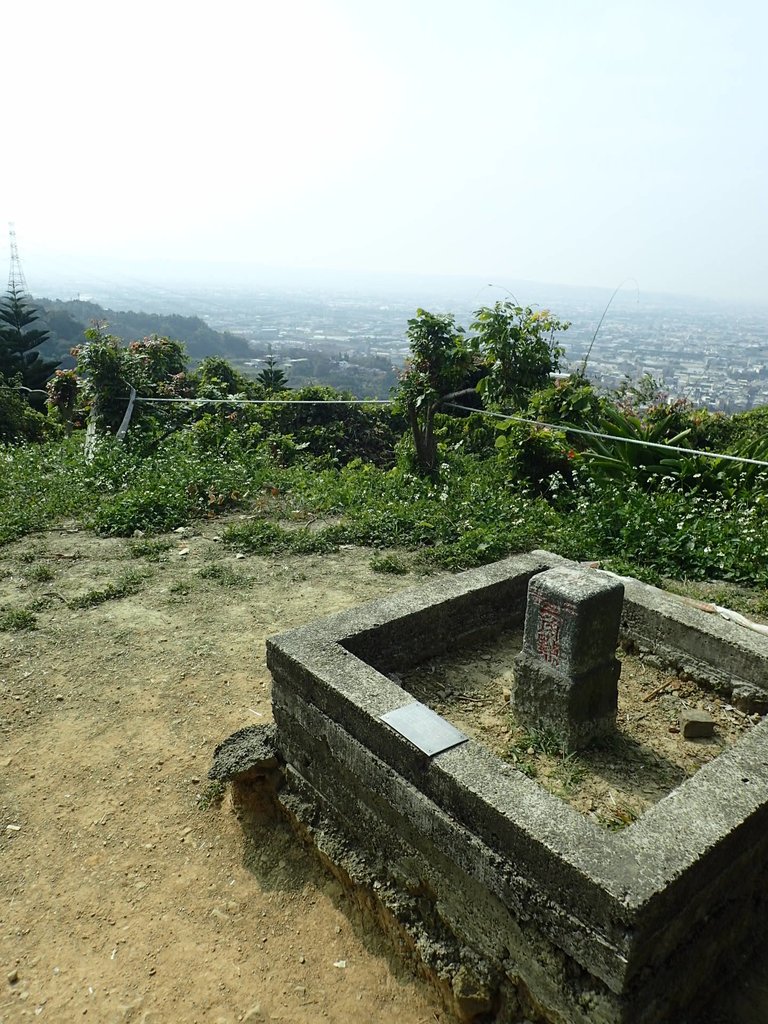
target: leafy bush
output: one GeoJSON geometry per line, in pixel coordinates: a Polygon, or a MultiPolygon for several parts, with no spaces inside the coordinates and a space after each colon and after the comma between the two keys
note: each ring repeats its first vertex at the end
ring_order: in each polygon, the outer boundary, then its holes
{"type": "Polygon", "coordinates": [[[531,395],[526,413],[528,417],[549,424],[565,424],[581,428],[600,421],[604,417],[608,404],[607,398],[598,394],[589,381],[579,374],[573,374],[567,378],[552,382],[531,395]]]}
{"type": "Polygon", "coordinates": [[[83,486],[85,477],[81,440],[69,439],[63,441],[49,441],[35,445],[0,446],[0,545],[44,528],[63,517],[82,514],[98,501],[98,495],[89,488],[83,486]]]}
{"type": "Polygon", "coordinates": [[[223,358],[214,356],[203,358],[191,378],[195,393],[199,397],[219,398],[229,396],[242,395],[249,398],[264,398],[264,390],[257,382],[241,373],[223,358]]]}
{"type": "MultiPolygon", "coordinates": [[[[122,444],[108,436],[99,440],[91,464],[84,464],[81,444],[73,437],[43,444],[0,447],[0,544],[42,528],[63,517],[76,516],[102,533],[130,536],[138,529],[152,534],[233,509],[246,509],[255,517],[227,528],[227,544],[252,553],[323,553],[346,543],[417,551],[422,565],[461,569],[536,547],[545,547],[578,560],[600,560],[615,571],[656,581],[662,577],[733,581],[768,586],[768,489],[763,471],[710,461],[707,472],[718,486],[711,489],[703,471],[680,455],[673,467],[664,458],[656,470],[640,462],[621,436],[611,443],[623,473],[600,472],[597,457],[572,452],[564,435],[514,423],[497,432],[493,421],[473,414],[462,419],[437,416],[445,453],[430,477],[413,473],[404,461],[385,469],[351,452],[367,438],[391,440],[397,433],[393,417],[352,407],[294,405],[290,407],[255,407],[233,422],[207,412],[195,423],[166,437],[136,431],[122,444]],[[332,458],[320,442],[341,424],[351,429],[342,438],[345,455],[332,458]],[[318,519],[330,520],[324,528],[308,529],[297,524],[318,519]],[[490,437],[505,437],[504,446],[489,448],[490,437]],[[470,448],[490,457],[478,458],[470,448]]],[[[677,428],[681,423],[647,422],[618,413],[639,435],[677,428]]],[[[160,542],[146,539],[132,542],[138,552],[161,556],[160,542]]],[[[382,554],[375,565],[381,570],[393,558],[382,554]]]]}
{"type": "Polygon", "coordinates": [[[745,446],[768,437],[768,405],[745,412],[736,414],[726,421],[729,425],[727,440],[729,446],[728,450],[732,452],[740,452],[745,446]]]}
{"type": "Polygon", "coordinates": [[[358,457],[384,467],[394,463],[394,448],[405,426],[401,416],[388,407],[336,404],[338,400],[351,399],[351,395],[323,386],[310,386],[280,396],[286,399],[285,404],[264,406],[257,417],[266,437],[290,437],[298,449],[329,465],[343,465],[358,457]]]}
{"type": "Polygon", "coordinates": [[[547,385],[550,374],[558,369],[564,350],[554,342],[556,334],[568,329],[570,324],[552,317],[548,310],[534,310],[530,307],[522,307],[508,301],[497,301],[492,307],[483,307],[476,311],[472,328],[475,332],[474,344],[483,354],[483,360],[489,372],[480,382],[478,388],[491,404],[523,408],[531,394],[547,385]]]}
{"type": "Polygon", "coordinates": [[[599,485],[589,480],[577,486],[575,505],[570,513],[564,513],[563,524],[556,539],[556,548],[561,554],[578,559],[619,559],[626,566],[638,567],[659,575],[697,580],[716,579],[762,585],[768,584],[768,499],[762,495],[751,501],[682,493],[674,487],[674,481],[668,479],[650,493],[636,484],[621,488],[599,485]]]}
{"type": "Polygon", "coordinates": [[[127,349],[122,347],[119,338],[107,334],[101,326],[97,325],[85,332],[86,343],[71,350],[77,359],[77,373],[86,407],[92,410],[97,428],[102,430],[117,431],[126,409],[129,391],[127,363],[128,359],[127,349]]]}
{"type": "Polygon", "coordinates": [[[597,429],[610,437],[590,437],[583,440],[585,447],[583,456],[587,461],[592,474],[603,479],[646,482],[668,474],[674,475],[679,472],[681,454],[671,450],[668,455],[659,449],[647,446],[665,444],[681,447],[688,447],[687,440],[690,428],[675,432],[676,423],[673,413],[654,419],[646,419],[609,404],[597,429]]]}
{"type": "Polygon", "coordinates": [[[491,406],[521,408],[531,392],[546,385],[551,372],[557,369],[563,350],[554,343],[555,334],[568,328],[569,324],[555,320],[547,311],[520,307],[508,301],[500,301],[489,307],[482,307],[475,312],[470,335],[456,323],[453,314],[433,314],[421,309],[408,322],[409,357],[396,388],[397,399],[407,418],[411,433],[412,468],[421,475],[434,475],[439,462],[437,447],[436,416],[441,407],[460,398],[465,401],[477,400],[478,394],[491,406]]]}
{"type": "Polygon", "coordinates": [[[710,451],[723,451],[730,442],[731,422],[723,413],[713,413],[695,408],[687,399],[675,399],[652,404],[643,414],[643,418],[646,423],[652,425],[664,423],[667,437],[685,432],[686,436],[685,446],[710,451]]]}
{"type": "Polygon", "coordinates": [[[218,453],[199,449],[192,432],[186,431],[165,439],[151,452],[144,452],[140,445],[129,443],[122,445],[110,438],[102,439],[88,473],[89,484],[103,493],[101,499],[89,518],[89,524],[101,534],[129,536],[137,529],[147,532],[163,532],[199,516],[213,515],[240,505],[258,474],[264,472],[264,467],[242,457],[236,461],[223,460],[218,453]]]}
{"type": "Polygon", "coordinates": [[[21,392],[15,389],[15,385],[8,381],[0,373],[0,444],[6,444],[27,441],[36,441],[56,435],[56,429],[42,414],[31,407],[21,392]]]}
{"type": "Polygon", "coordinates": [[[435,418],[435,435],[438,441],[443,443],[447,449],[481,458],[490,457],[496,453],[495,442],[498,435],[497,428],[498,421],[480,412],[462,413],[457,411],[454,415],[438,414],[435,418]]]}
{"type": "Polygon", "coordinates": [[[565,433],[506,420],[497,422],[496,450],[505,462],[511,479],[526,482],[538,493],[548,493],[552,479],[557,476],[558,484],[570,481],[572,474],[572,461],[577,454],[567,441],[565,433]]]}
{"type": "MultiPolygon", "coordinates": [[[[186,373],[186,352],[181,342],[154,335],[123,346],[120,338],[107,333],[104,324],[97,324],[85,331],[85,343],[71,350],[77,359],[76,378],[85,406],[92,414],[97,430],[112,433],[117,431],[127,410],[131,386],[140,396],[165,398],[190,397],[192,388],[186,373]]],[[[133,414],[132,432],[142,418],[156,424],[170,422],[173,427],[179,425],[179,408],[172,405],[158,407],[141,405],[136,407],[133,414]]]]}

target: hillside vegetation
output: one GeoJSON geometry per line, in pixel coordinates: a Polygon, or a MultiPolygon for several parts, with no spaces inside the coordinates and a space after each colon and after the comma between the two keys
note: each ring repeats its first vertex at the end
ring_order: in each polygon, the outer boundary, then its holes
{"type": "Polygon", "coordinates": [[[394,406],[337,404],[342,395],[326,387],[283,390],[285,378],[246,379],[220,358],[206,359],[191,373],[183,345],[157,337],[126,345],[96,328],[78,352],[76,370],[58,371],[50,381],[48,417],[28,413],[14,392],[0,391],[0,428],[5,415],[5,446],[0,449],[0,544],[71,517],[103,535],[144,537],[228,510],[243,516],[224,530],[224,541],[238,552],[326,552],[351,543],[381,549],[375,567],[384,572],[405,573],[415,564],[459,570],[537,546],[654,582],[668,578],[757,587],[751,610],[768,610],[768,482],[765,408],[731,417],[707,413],[657,394],[648,380],[613,395],[599,394],[581,374],[550,381],[561,357],[555,336],[567,326],[544,314],[503,303],[479,312],[469,334],[456,327],[451,317],[419,312],[409,324],[412,356],[398,386],[394,406]],[[137,404],[125,439],[116,439],[132,385],[142,397],[180,401],[137,404]],[[678,448],[740,455],[756,461],[743,463],[681,452],[678,448]],[[82,426],[90,419],[98,434],[89,460],[85,458],[82,426]],[[253,399],[277,404],[240,404],[253,399]]]}
{"type": "MultiPolygon", "coordinates": [[[[34,301],[36,325],[42,339],[33,339],[39,368],[45,367],[48,375],[57,366],[66,369],[74,368],[76,361],[70,350],[84,343],[86,331],[98,323],[126,344],[137,338],[170,337],[183,343],[189,360],[193,363],[212,357],[225,359],[246,374],[254,375],[253,361],[266,362],[272,350],[269,342],[249,341],[231,332],[215,330],[200,317],[113,310],[85,300],[53,300],[44,298],[34,301]]],[[[280,356],[286,366],[290,365],[291,384],[304,387],[318,382],[347,389],[358,397],[387,398],[397,374],[386,356],[334,348],[281,343],[280,356]]]]}
{"type": "Polygon", "coordinates": [[[46,358],[54,358],[68,366],[74,363],[69,357],[71,347],[83,343],[85,331],[95,322],[108,324],[110,332],[125,342],[135,339],[154,335],[171,337],[184,343],[191,359],[197,360],[214,355],[232,360],[253,358],[254,352],[246,340],[229,332],[220,332],[213,329],[199,317],[107,309],[93,302],[81,300],[55,300],[43,298],[35,301],[41,327],[47,330],[50,336],[41,350],[46,358]]]}

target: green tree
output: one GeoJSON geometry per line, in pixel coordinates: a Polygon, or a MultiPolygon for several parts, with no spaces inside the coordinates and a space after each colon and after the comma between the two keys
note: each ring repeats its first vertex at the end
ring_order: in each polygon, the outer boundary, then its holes
{"type": "Polygon", "coordinates": [[[426,474],[434,472],[438,462],[434,425],[435,414],[451,401],[479,392],[487,405],[521,408],[531,393],[549,383],[550,374],[558,368],[562,350],[555,343],[555,334],[570,326],[553,318],[548,311],[537,311],[505,301],[476,311],[469,336],[451,314],[434,314],[418,309],[416,318],[409,320],[407,334],[410,345],[410,356],[396,389],[396,394],[408,417],[419,471],[426,474]]]}
{"type": "Polygon", "coordinates": [[[475,333],[475,344],[480,351],[489,373],[477,385],[487,403],[504,407],[523,408],[532,393],[549,385],[550,374],[559,368],[563,350],[555,341],[556,334],[569,328],[570,324],[553,318],[548,310],[535,310],[504,300],[476,311],[472,329],[475,333]]]}
{"type": "Polygon", "coordinates": [[[48,395],[47,402],[49,413],[64,426],[67,433],[71,433],[78,395],[78,381],[76,372],[72,369],[60,370],[55,371],[53,375],[48,381],[46,387],[48,395]]]}
{"type": "Polygon", "coordinates": [[[218,398],[236,395],[245,395],[249,397],[259,397],[252,394],[254,390],[254,381],[237,370],[224,358],[217,356],[208,356],[202,360],[193,375],[192,379],[198,397],[205,397],[218,398]]]}
{"type": "Polygon", "coordinates": [[[107,333],[106,323],[96,323],[85,331],[86,343],[71,350],[77,361],[76,370],[84,399],[91,410],[91,418],[98,430],[116,431],[125,413],[130,388],[127,379],[127,350],[121,347],[119,338],[107,333]]]}
{"type": "Polygon", "coordinates": [[[267,366],[258,374],[256,378],[263,386],[268,394],[289,390],[288,383],[288,378],[285,372],[280,368],[276,366],[274,356],[269,355],[265,361],[267,366]]]}
{"type": "Polygon", "coordinates": [[[40,317],[22,290],[12,281],[5,296],[0,302],[0,372],[8,379],[17,378],[24,387],[34,390],[42,389],[47,379],[58,365],[58,361],[45,360],[36,349],[48,339],[50,332],[31,327],[40,317]]]}
{"type": "MultiPolygon", "coordinates": [[[[183,344],[175,340],[153,336],[132,342],[127,347],[121,346],[121,339],[108,333],[106,323],[97,323],[85,331],[86,343],[71,350],[77,361],[76,372],[86,404],[90,406],[93,421],[98,430],[116,432],[123,418],[128,404],[131,387],[135,388],[141,397],[156,397],[169,398],[186,397],[191,389],[185,372],[186,356],[183,344]]],[[[142,405],[144,417],[164,418],[162,412],[151,412],[142,405]]]]}
{"type": "Polygon", "coordinates": [[[130,342],[128,347],[127,368],[127,379],[141,394],[174,397],[180,383],[183,387],[186,375],[187,355],[183,342],[154,334],[143,339],[130,342]]]}
{"type": "Polygon", "coordinates": [[[435,415],[446,401],[473,390],[460,387],[472,368],[474,353],[463,328],[456,325],[453,314],[433,314],[418,308],[416,317],[408,321],[407,337],[410,344],[410,355],[396,389],[396,395],[408,419],[414,445],[417,467],[422,474],[432,474],[437,468],[437,445],[434,430],[435,415]]]}

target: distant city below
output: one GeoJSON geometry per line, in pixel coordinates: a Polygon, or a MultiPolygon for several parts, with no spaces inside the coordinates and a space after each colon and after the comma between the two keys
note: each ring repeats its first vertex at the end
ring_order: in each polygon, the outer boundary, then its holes
{"type": "MultiPolygon", "coordinates": [[[[566,350],[565,369],[577,370],[589,352],[586,374],[595,384],[611,389],[649,373],[669,396],[687,398],[696,406],[733,413],[768,404],[768,309],[752,309],[660,295],[646,296],[628,285],[615,295],[596,289],[559,288],[526,283],[515,287],[515,295],[503,288],[481,284],[476,289],[449,280],[401,288],[351,286],[284,288],[191,287],[112,283],[86,288],[81,296],[113,309],[201,316],[213,329],[230,332],[252,343],[256,367],[267,350],[288,369],[293,387],[307,382],[307,370],[318,364],[317,355],[334,368],[330,382],[362,397],[385,397],[408,353],[407,322],[419,306],[435,312],[452,311],[460,324],[468,326],[474,309],[511,296],[523,305],[543,306],[573,325],[559,340],[566,350]]],[[[53,282],[39,281],[34,289],[37,296],[72,300],[76,295],[53,282]]]]}

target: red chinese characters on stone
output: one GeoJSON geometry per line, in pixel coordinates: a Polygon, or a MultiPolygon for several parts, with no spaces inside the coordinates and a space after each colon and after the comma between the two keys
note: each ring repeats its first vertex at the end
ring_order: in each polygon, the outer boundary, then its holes
{"type": "Polygon", "coordinates": [[[560,660],[561,649],[562,609],[560,605],[544,600],[538,606],[538,618],[535,637],[535,648],[538,655],[547,662],[554,664],[558,664],[560,660]]]}
{"type": "Polygon", "coordinates": [[[575,603],[567,600],[559,601],[548,600],[541,594],[535,600],[536,622],[534,645],[536,653],[546,662],[561,669],[564,662],[569,662],[572,655],[573,634],[573,620],[577,610],[575,603]]]}

